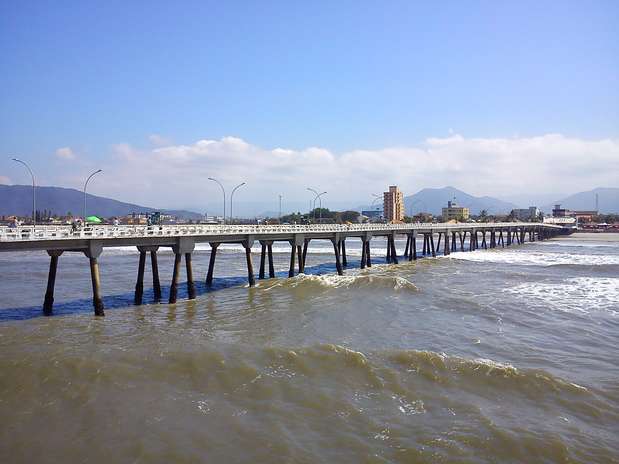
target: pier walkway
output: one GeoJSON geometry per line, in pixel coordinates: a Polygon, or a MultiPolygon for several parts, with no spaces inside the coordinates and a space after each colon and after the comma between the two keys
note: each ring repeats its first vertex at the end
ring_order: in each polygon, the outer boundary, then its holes
{"type": "Polygon", "coordinates": [[[104,316],[99,273],[99,259],[105,247],[136,246],[139,252],[138,270],[134,301],[136,305],[142,304],[146,255],[150,253],[155,300],[161,300],[161,294],[157,258],[157,252],[160,247],[170,247],[175,255],[172,281],[170,285],[169,303],[176,303],[181,262],[184,255],[189,299],[196,298],[191,260],[196,243],[209,243],[211,249],[206,284],[212,284],[218,245],[225,244],[241,244],[245,250],[249,286],[255,285],[251,248],[256,241],[261,244],[259,279],[265,279],[268,259],[268,277],[275,278],[272,249],[273,242],[288,242],[291,246],[289,277],[295,276],[295,266],[300,274],[304,272],[307,249],[311,240],[328,240],[332,242],[337,273],[341,276],[347,266],[346,238],[359,238],[362,243],[361,268],[371,267],[371,240],[374,236],[387,238],[387,263],[397,264],[399,259],[395,245],[395,237],[399,235],[407,238],[405,251],[401,259],[416,260],[420,254],[417,250],[417,238],[423,238],[421,256],[435,256],[440,253],[447,255],[452,252],[510,246],[536,240],[544,240],[565,232],[561,226],[541,223],[503,223],[360,224],[280,225],[202,225],[124,226],[96,225],[74,232],[70,226],[30,226],[14,228],[0,227],[0,252],[45,251],[51,256],[43,313],[51,316],[58,258],[65,252],[83,253],[89,260],[93,292],[94,315],[104,316]]]}

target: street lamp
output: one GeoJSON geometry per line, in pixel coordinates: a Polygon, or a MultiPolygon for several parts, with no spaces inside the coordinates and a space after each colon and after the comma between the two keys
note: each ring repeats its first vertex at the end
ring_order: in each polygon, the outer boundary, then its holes
{"type": "MultiPolygon", "coordinates": [[[[321,199],[322,195],[326,194],[327,192],[325,191],[319,194],[318,194],[316,198],[319,200],[319,220],[320,224],[322,220],[322,201],[321,199]]],[[[314,201],[314,206],[315,204],[315,199],[314,201]]]]}
{"type": "Polygon", "coordinates": [[[36,225],[36,188],[35,177],[32,171],[27,163],[21,160],[16,158],[12,158],[13,161],[20,163],[26,167],[30,174],[32,178],[33,194],[33,202],[32,211],[33,227],[37,226],[36,225]]]}
{"type": "Polygon", "coordinates": [[[282,208],[282,201],[283,195],[281,194],[279,194],[279,218],[278,218],[281,225],[282,208]]]}
{"type": "Polygon", "coordinates": [[[222,191],[223,195],[223,222],[225,226],[226,220],[226,197],[225,190],[223,186],[218,180],[211,177],[207,179],[216,182],[220,187],[222,191]]]}
{"type": "MultiPolygon", "coordinates": [[[[307,190],[313,192],[315,196],[314,196],[313,200],[310,201],[310,212],[312,213],[314,220],[315,218],[315,201],[317,197],[320,194],[315,190],[313,189],[308,187],[307,190]]],[[[308,214],[308,218],[309,220],[309,216],[308,214]]]]}
{"type": "Polygon", "coordinates": [[[243,182],[240,184],[239,184],[233,188],[233,189],[230,196],[230,222],[232,225],[233,213],[233,196],[236,190],[247,183],[243,182]]]}
{"type": "Polygon", "coordinates": [[[87,186],[91,178],[102,171],[100,168],[99,170],[95,171],[89,175],[84,185],[84,191],[83,189],[84,194],[83,207],[83,215],[84,227],[86,224],[86,206],[87,196],[86,192],[87,186]]]}

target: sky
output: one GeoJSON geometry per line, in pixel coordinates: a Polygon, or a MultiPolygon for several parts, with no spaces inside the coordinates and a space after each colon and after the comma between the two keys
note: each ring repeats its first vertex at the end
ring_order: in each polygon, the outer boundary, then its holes
{"type": "Polygon", "coordinates": [[[39,184],[81,188],[90,171],[104,169],[88,186],[91,193],[151,206],[220,213],[221,191],[208,177],[220,179],[229,190],[241,181],[247,184],[234,194],[240,215],[277,210],[278,193],[284,196],[284,211],[309,204],[309,187],[326,192],[323,205],[337,207],[364,205],[389,185],[396,184],[408,195],[427,187],[455,186],[472,194],[506,198],[538,194],[571,193],[598,187],[619,187],[619,2],[613,1],[442,1],[189,2],[34,2],[6,0],[0,3],[0,184],[28,184],[27,170],[9,159],[16,156],[30,163],[39,184]]]}

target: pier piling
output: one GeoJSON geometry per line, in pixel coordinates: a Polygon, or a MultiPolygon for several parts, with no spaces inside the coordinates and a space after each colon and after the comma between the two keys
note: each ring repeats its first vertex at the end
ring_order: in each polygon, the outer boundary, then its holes
{"type": "Polygon", "coordinates": [[[137,279],[135,287],[134,301],[134,305],[141,305],[143,298],[143,284],[145,267],[146,255],[145,251],[140,250],[139,255],[139,261],[137,279]]]}
{"type": "Polygon", "coordinates": [[[174,263],[172,279],[170,288],[169,299],[169,304],[174,304],[177,300],[177,291],[180,267],[182,255],[175,252],[174,257],[174,263]]]}
{"type": "Polygon", "coordinates": [[[187,252],[185,255],[185,259],[187,279],[187,283],[188,299],[195,299],[196,295],[195,286],[193,278],[192,261],[192,253],[187,252]]]}
{"type": "Polygon", "coordinates": [[[244,244],[246,257],[248,277],[248,282],[250,287],[255,286],[255,279],[251,254],[251,247],[252,243],[246,242],[244,244]]]}
{"type": "Polygon", "coordinates": [[[153,285],[153,289],[154,297],[155,301],[160,301],[162,296],[160,281],[159,277],[157,255],[157,249],[150,251],[151,262],[153,285]]]}
{"type": "Polygon", "coordinates": [[[49,316],[51,315],[53,311],[54,293],[56,276],[57,270],[58,258],[64,252],[55,250],[48,250],[47,252],[50,257],[50,262],[47,285],[46,292],[44,300],[43,311],[44,315],[49,316]]]}
{"type": "Polygon", "coordinates": [[[267,242],[268,259],[269,265],[269,277],[271,278],[275,278],[275,273],[273,259],[272,242],[267,242]]]}
{"type": "Polygon", "coordinates": [[[210,243],[211,251],[209,261],[209,267],[207,273],[206,284],[207,286],[211,286],[213,281],[213,276],[215,264],[217,249],[219,244],[215,243],[210,243]]]}
{"type": "Polygon", "coordinates": [[[260,260],[259,275],[259,279],[264,279],[265,277],[265,267],[266,251],[266,247],[267,247],[266,243],[261,241],[261,251],[260,260]]]}

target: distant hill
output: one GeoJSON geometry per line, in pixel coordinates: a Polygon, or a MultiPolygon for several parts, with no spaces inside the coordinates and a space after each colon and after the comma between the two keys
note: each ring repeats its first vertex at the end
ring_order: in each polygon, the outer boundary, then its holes
{"type": "MultiPolygon", "coordinates": [[[[39,211],[47,210],[58,215],[65,215],[69,212],[75,215],[81,216],[83,208],[83,192],[75,189],[56,187],[36,187],[36,206],[39,211]]],[[[197,219],[202,216],[195,212],[180,210],[166,210],[132,204],[94,195],[87,194],[87,214],[92,214],[103,217],[121,216],[133,213],[160,211],[186,219],[197,219]]],[[[28,216],[32,214],[32,187],[21,185],[0,185],[0,215],[13,215],[28,216]]]]}
{"type": "Polygon", "coordinates": [[[442,188],[429,188],[423,189],[413,195],[404,198],[406,215],[410,214],[412,209],[413,214],[421,212],[427,212],[437,215],[442,213],[442,207],[448,206],[446,202],[455,200],[456,204],[469,208],[472,214],[479,214],[481,210],[485,210],[490,214],[508,213],[513,209],[518,207],[515,204],[487,196],[481,197],[476,197],[450,186],[442,188]]]}
{"type": "Polygon", "coordinates": [[[545,206],[541,208],[547,212],[552,210],[555,204],[560,204],[564,208],[574,210],[595,210],[595,196],[598,195],[599,207],[600,213],[619,213],[619,188],[597,188],[592,190],[574,194],[545,206]]]}

